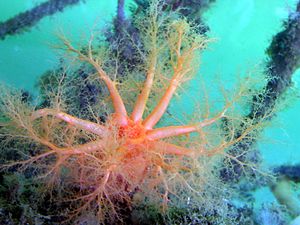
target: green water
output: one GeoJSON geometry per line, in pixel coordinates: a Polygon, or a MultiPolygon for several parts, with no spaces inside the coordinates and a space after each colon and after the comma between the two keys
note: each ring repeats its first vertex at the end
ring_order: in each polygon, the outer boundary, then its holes
{"type": "MultiPolygon", "coordinates": [[[[62,13],[58,13],[53,16],[46,17],[39,22],[36,27],[32,28],[30,32],[26,32],[20,35],[8,36],[4,41],[0,41],[0,80],[12,85],[30,90],[34,90],[34,85],[37,79],[41,74],[57,65],[58,59],[57,52],[54,51],[52,47],[57,42],[56,34],[62,31],[69,37],[74,40],[78,38],[83,40],[87,40],[88,35],[93,26],[100,27],[110,22],[115,13],[117,1],[110,1],[88,0],[84,3],[81,3],[74,6],[67,7],[62,13]]],[[[30,0],[25,1],[11,0],[13,1],[0,0],[0,21],[5,20],[18,13],[31,8],[37,4],[45,1],[30,0]]]]}
{"type": "MultiPolygon", "coordinates": [[[[216,0],[204,17],[207,24],[210,28],[210,36],[217,39],[203,55],[202,66],[199,74],[207,83],[214,82],[213,77],[217,76],[224,80],[235,81],[238,74],[242,76],[248,71],[259,65],[263,65],[266,59],[265,50],[269,45],[274,35],[281,30],[282,20],[287,18],[289,11],[294,10],[296,0],[216,0]]],[[[24,34],[7,37],[4,41],[0,41],[0,81],[13,86],[30,90],[34,90],[34,86],[37,79],[41,74],[57,65],[58,59],[57,54],[50,46],[56,42],[55,33],[62,29],[72,39],[86,39],[90,30],[95,24],[100,27],[110,22],[116,11],[117,0],[108,1],[104,0],[86,0],[86,3],[66,8],[63,13],[58,13],[54,16],[47,17],[40,21],[37,26],[24,34]]],[[[299,116],[300,102],[299,97],[286,109],[280,111],[272,127],[266,130],[264,139],[259,146],[265,163],[267,167],[284,164],[292,164],[299,163],[300,157],[300,121],[299,116]]],[[[6,20],[17,13],[26,10],[43,1],[0,0],[0,21],[6,20]]],[[[258,191],[257,198],[261,201],[272,201],[273,197],[266,189],[258,191]]],[[[190,85],[190,96],[197,92],[198,79],[190,85]]],[[[294,80],[296,88],[300,80],[299,75],[295,75],[294,80]]],[[[190,105],[187,99],[183,104],[190,105]]]]}

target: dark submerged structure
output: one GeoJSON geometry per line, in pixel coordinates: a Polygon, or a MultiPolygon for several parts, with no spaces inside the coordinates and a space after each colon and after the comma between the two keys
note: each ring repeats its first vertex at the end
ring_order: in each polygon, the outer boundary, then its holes
{"type": "Polygon", "coordinates": [[[4,40],[8,35],[13,35],[22,33],[27,31],[32,27],[36,25],[40,20],[47,16],[53,15],[54,14],[58,12],[62,12],[67,6],[75,5],[82,1],[83,0],[49,0],[31,9],[21,13],[12,18],[0,23],[0,39],[4,40]]]}
{"type": "MultiPolygon", "coordinates": [[[[300,65],[300,1],[297,5],[296,11],[290,14],[288,20],[283,22],[283,30],[274,36],[270,45],[266,51],[268,57],[267,59],[265,72],[268,80],[265,87],[262,90],[260,96],[255,96],[254,95],[250,113],[246,116],[250,119],[253,119],[258,121],[263,117],[267,116],[270,119],[269,113],[275,110],[277,104],[280,99],[285,98],[286,91],[293,85],[292,80],[293,75],[300,65]]],[[[242,178],[242,168],[235,162],[231,162],[234,166],[232,171],[225,170],[221,171],[221,176],[227,181],[236,181],[242,178]]],[[[238,155],[246,150],[254,147],[256,143],[255,139],[248,138],[250,139],[238,143],[237,145],[232,151],[233,154],[238,155]]],[[[240,160],[256,162],[260,161],[260,155],[258,150],[257,154],[249,156],[242,155],[240,160]]],[[[224,127],[231,123],[229,121],[224,121],[224,127]]],[[[241,128],[243,129],[243,124],[241,124],[241,128]]],[[[237,132],[237,137],[240,132],[237,132]]]]}

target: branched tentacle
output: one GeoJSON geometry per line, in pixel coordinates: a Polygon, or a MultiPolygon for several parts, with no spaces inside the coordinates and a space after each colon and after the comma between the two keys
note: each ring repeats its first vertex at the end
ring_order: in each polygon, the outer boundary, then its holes
{"type": "Polygon", "coordinates": [[[56,110],[50,109],[40,109],[42,110],[38,110],[31,114],[33,115],[31,116],[32,120],[34,120],[40,117],[42,117],[50,115],[60,119],[64,121],[69,124],[74,126],[85,131],[87,131],[95,134],[101,136],[105,133],[106,129],[105,127],[99,124],[95,123],[85,120],[80,119],[65,113],[61,112],[57,112],[56,110]]]}
{"type": "Polygon", "coordinates": [[[159,151],[163,154],[168,155],[168,154],[170,155],[187,156],[192,156],[194,153],[194,151],[190,149],[173,144],[161,141],[155,143],[155,149],[159,151]]]}
{"type": "Polygon", "coordinates": [[[151,65],[148,71],[142,92],[140,94],[138,97],[137,101],[131,116],[134,122],[140,121],[141,120],[146,106],[147,100],[148,100],[152,85],[153,85],[153,81],[155,72],[155,66],[157,58],[156,56],[153,56],[154,59],[152,59],[151,65]]]}
{"type": "Polygon", "coordinates": [[[175,126],[171,126],[154,129],[147,132],[147,138],[151,140],[155,140],[164,138],[168,137],[172,137],[190,133],[195,132],[200,129],[204,127],[208,126],[214,123],[225,116],[226,108],[223,111],[214,117],[210,119],[207,119],[199,123],[190,125],[175,126]]]}
{"type": "MultiPolygon", "coordinates": [[[[195,43],[190,44],[186,45],[185,40],[188,30],[184,21],[175,26],[175,34],[171,33],[171,36],[176,35],[176,40],[170,48],[171,62],[170,62],[173,67],[173,74],[168,87],[164,94],[156,106],[150,114],[144,121],[143,124],[147,130],[152,129],[158,122],[164,114],[171,100],[179,85],[183,82],[183,78],[192,71],[192,66],[191,64],[194,58],[194,54],[196,50],[203,48],[205,46],[206,42],[201,39],[199,40],[195,40],[195,43]]],[[[173,36],[169,38],[174,38],[173,36]]]]}
{"type": "Polygon", "coordinates": [[[96,70],[102,80],[103,80],[107,87],[111,97],[116,115],[117,122],[121,125],[127,125],[127,112],[123,101],[116,87],[115,82],[113,82],[107,74],[99,64],[99,62],[93,58],[92,53],[91,40],[89,43],[88,50],[88,55],[83,54],[80,50],[78,50],[74,47],[72,45],[65,37],[61,36],[60,38],[64,44],[66,48],[66,50],[72,52],[76,54],[78,59],[84,62],[86,62],[92,65],[96,70]]]}

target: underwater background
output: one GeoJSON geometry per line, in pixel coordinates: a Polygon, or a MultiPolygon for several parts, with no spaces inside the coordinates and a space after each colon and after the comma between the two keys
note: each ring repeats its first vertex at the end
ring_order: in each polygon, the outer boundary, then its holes
{"type": "MultiPolygon", "coordinates": [[[[240,76],[244,76],[250,70],[264,67],[268,58],[266,51],[275,35],[283,29],[283,23],[295,10],[298,0],[215,0],[204,11],[202,17],[203,21],[209,30],[206,35],[215,39],[203,53],[199,76],[207,83],[213,82],[217,75],[229,88],[231,84],[225,82],[234,82],[240,76]]],[[[36,84],[39,77],[48,70],[55,68],[59,63],[59,57],[52,47],[57,41],[56,34],[61,30],[72,40],[83,40],[87,38],[94,26],[103,27],[110,24],[116,13],[118,0],[85,0],[69,6],[49,16],[44,17],[32,27],[28,28],[18,34],[10,35],[0,39],[0,81],[8,85],[25,90],[36,94],[37,90],[36,84]]],[[[299,92],[300,78],[300,69],[292,76],[293,83],[289,90],[294,97],[278,112],[271,126],[264,130],[263,140],[259,144],[259,149],[262,155],[263,163],[266,168],[273,168],[285,165],[294,166],[300,164],[300,96],[299,92]]],[[[20,13],[30,9],[46,1],[38,0],[0,0],[0,24],[20,13]]],[[[257,209],[267,202],[276,202],[276,199],[267,186],[256,190],[255,196],[257,209]]],[[[197,91],[197,78],[189,84],[188,95],[194,95],[197,91]]],[[[188,111],[187,107],[191,105],[189,100],[185,99],[180,108],[188,111]]],[[[128,17],[130,13],[128,9],[134,1],[126,1],[127,12],[128,17]]]]}

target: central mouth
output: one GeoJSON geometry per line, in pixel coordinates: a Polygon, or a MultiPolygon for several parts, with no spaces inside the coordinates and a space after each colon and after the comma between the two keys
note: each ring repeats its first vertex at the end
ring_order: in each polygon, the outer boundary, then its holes
{"type": "Polygon", "coordinates": [[[130,122],[125,126],[123,126],[119,127],[119,137],[124,137],[127,139],[135,140],[140,139],[140,140],[143,139],[143,141],[146,137],[146,131],[144,127],[141,123],[136,123],[132,121],[128,121],[130,122]]]}

